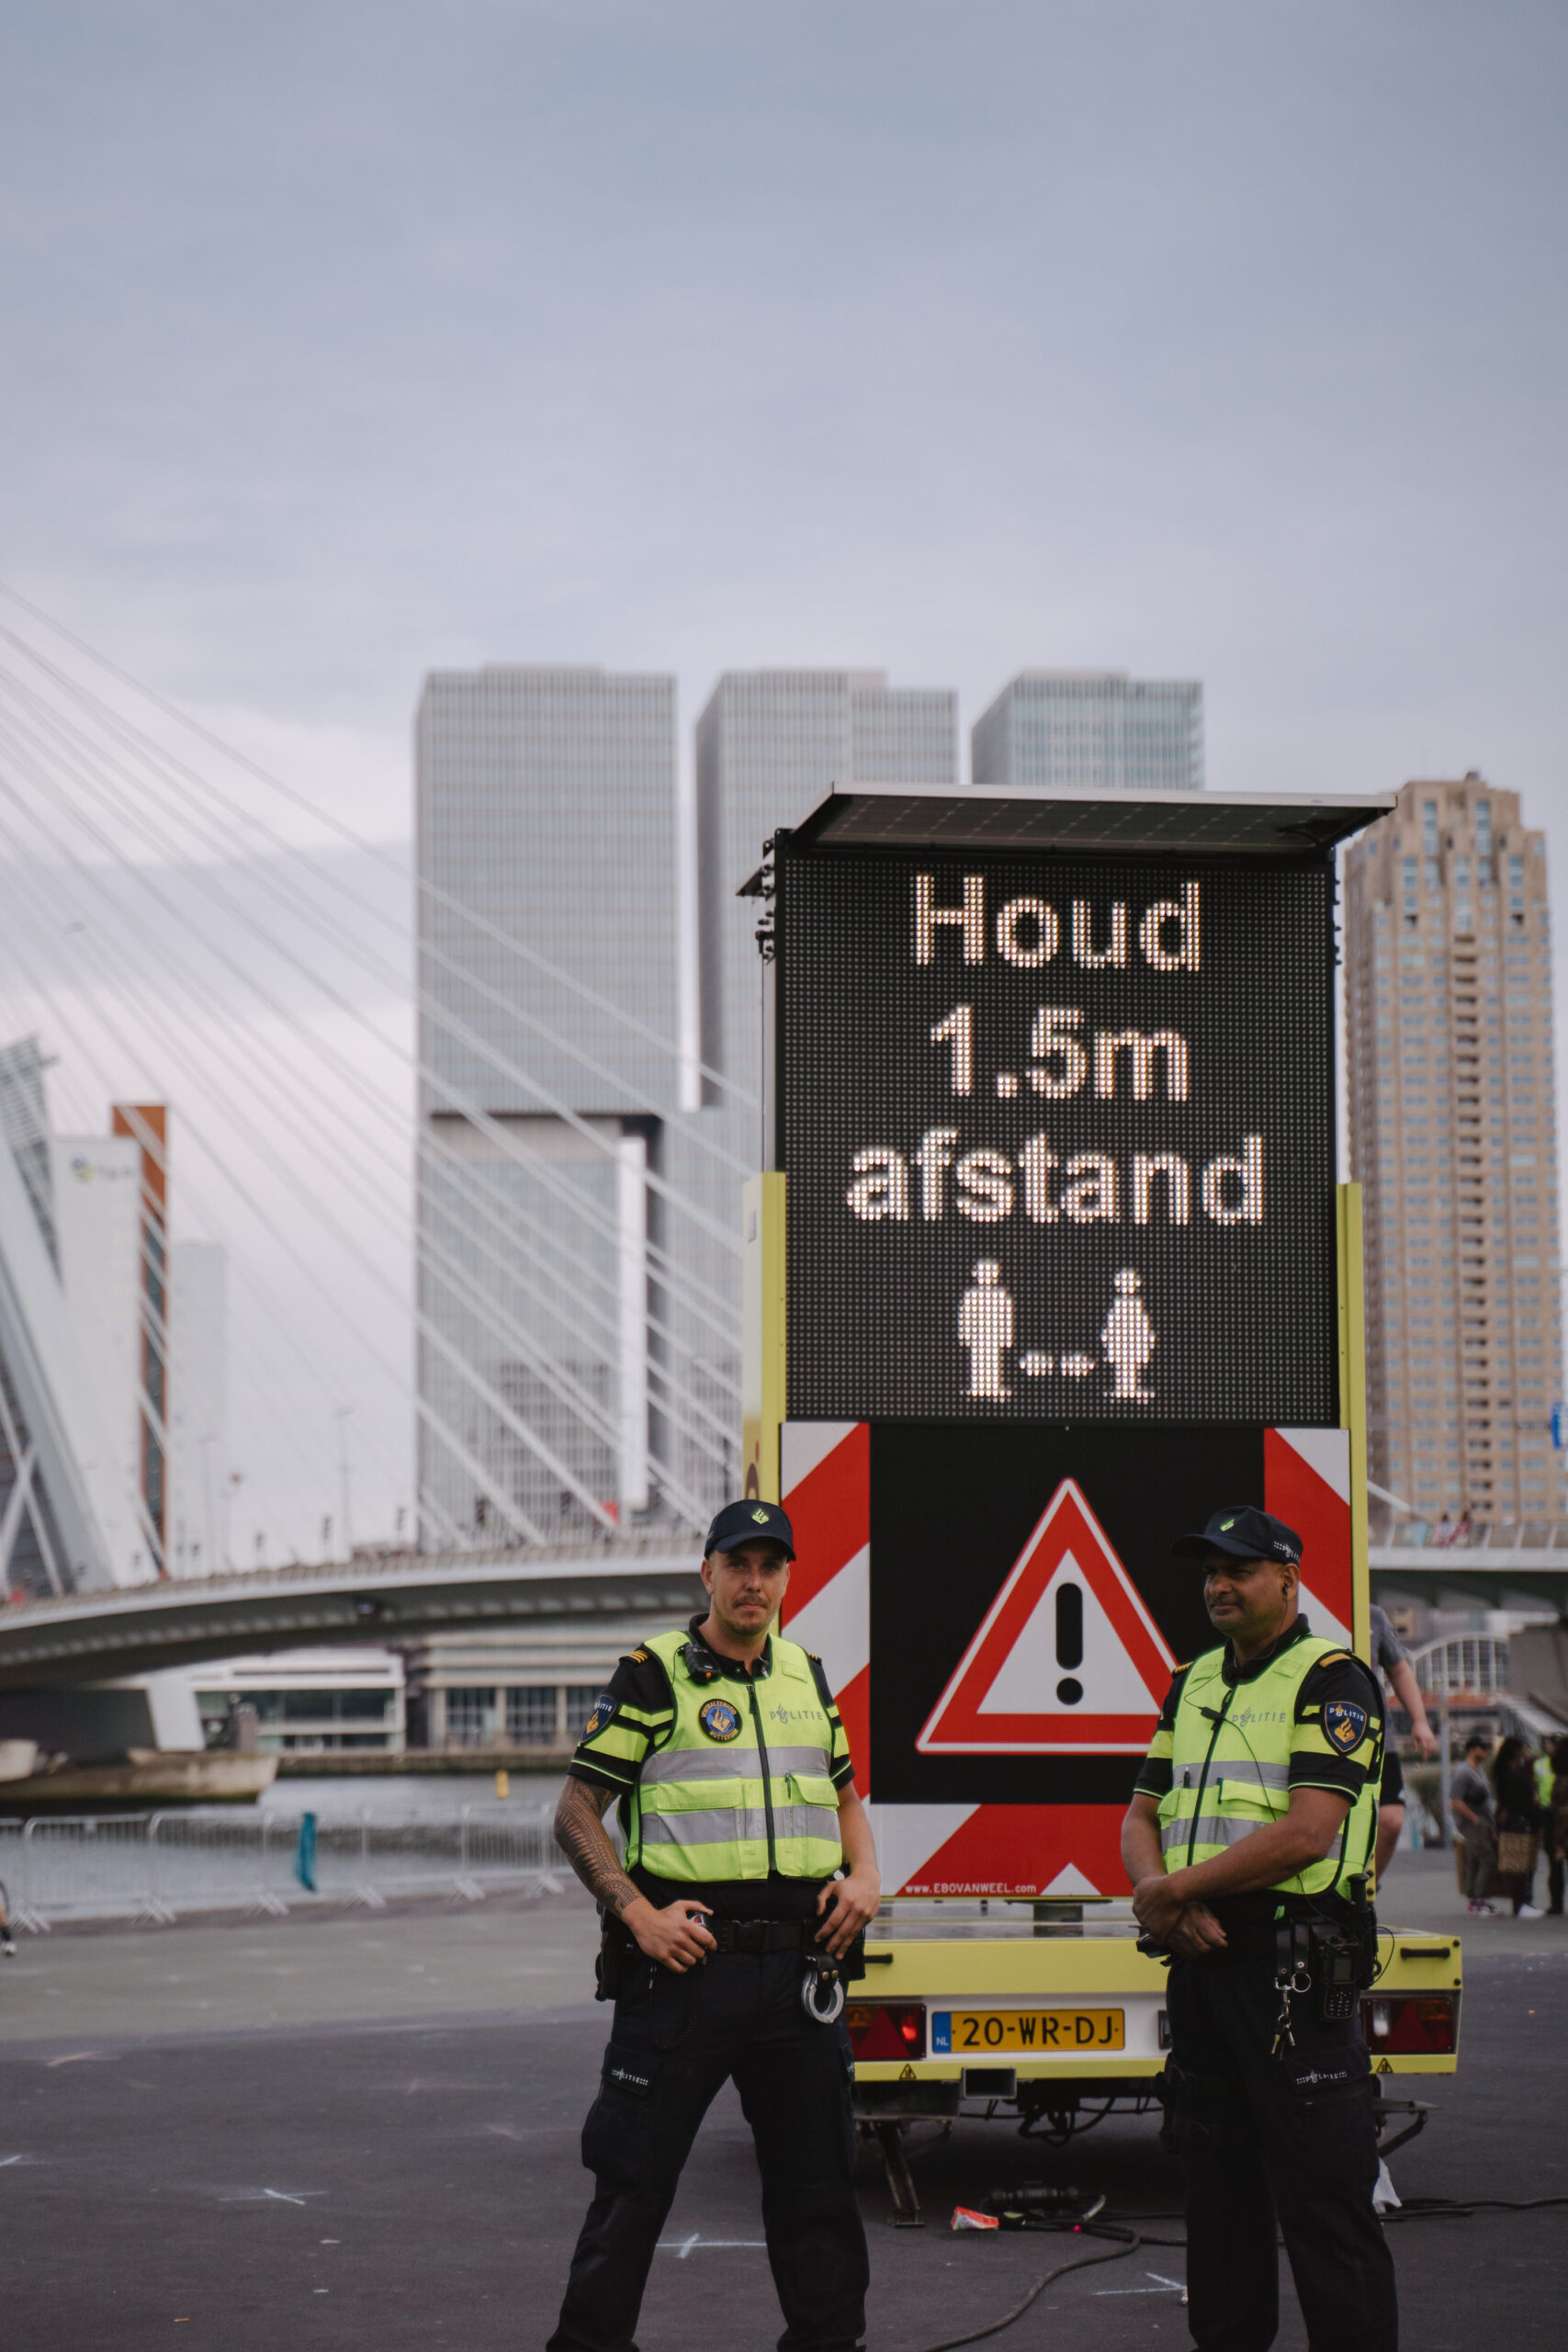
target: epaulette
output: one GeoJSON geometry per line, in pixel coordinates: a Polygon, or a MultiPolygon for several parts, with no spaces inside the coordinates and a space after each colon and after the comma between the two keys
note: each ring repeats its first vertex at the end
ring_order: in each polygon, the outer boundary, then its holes
{"type": "MultiPolygon", "coordinates": [[[[1344,1661],[1352,1657],[1352,1653],[1343,1649],[1325,1652],[1316,1662],[1320,1666],[1344,1661]]],[[[1357,1659],[1358,1664],[1363,1662],[1357,1659]]]]}
{"type": "Polygon", "coordinates": [[[649,1651],[643,1646],[639,1646],[626,1656],[626,1662],[633,1664],[640,1664],[648,1661],[649,1655],[649,1651]]]}

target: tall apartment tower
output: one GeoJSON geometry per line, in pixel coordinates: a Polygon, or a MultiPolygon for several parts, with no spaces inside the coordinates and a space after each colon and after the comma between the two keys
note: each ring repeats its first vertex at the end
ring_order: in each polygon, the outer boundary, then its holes
{"type": "Polygon", "coordinates": [[[415,727],[420,1082],[417,1228],[419,1524],[425,1545],[590,1532],[600,1510],[627,1521],[656,1502],[660,1444],[655,1329],[670,1329],[654,1275],[658,1250],[682,1248],[648,1179],[670,1165],[666,1113],[676,1096],[676,684],[671,676],[500,665],[428,676],[415,727]]]}
{"type": "MultiPolygon", "coordinates": [[[[758,864],[764,840],[778,828],[798,822],[834,784],[922,782],[953,786],[958,782],[956,694],[948,690],[889,688],[885,671],[728,672],[720,678],[695,728],[702,1059],[756,1095],[760,1075],[760,999],[755,905],[734,895],[758,864]]],[[[729,1112],[737,1147],[758,1165],[758,1116],[709,1089],[709,1098],[729,1112]]]]}
{"type": "Polygon", "coordinates": [[[1088,790],[1201,790],[1204,779],[1202,688],[1198,682],[1131,680],[1125,672],[1027,671],[1013,678],[976,721],[972,730],[972,775],[976,786],[1040,786],[1088,790]]]}
{"type": "Polygon", "coordinates": [[[1550,932],[1544,836],[1522,827],[1518,795],[1494,789],[1473,772],[1458,782],[1409,782],[1395,808],[1352,844],[1346,858],[1346,931],[1351,1171],[1364,1186],[1371,1476],[1424,1519],[1469,1514],[1476,1525],[1549,1521],[1568,1509],[1562,1455],[1552,1452],[1551,1408],[1562,1389],[1550,932]]]}

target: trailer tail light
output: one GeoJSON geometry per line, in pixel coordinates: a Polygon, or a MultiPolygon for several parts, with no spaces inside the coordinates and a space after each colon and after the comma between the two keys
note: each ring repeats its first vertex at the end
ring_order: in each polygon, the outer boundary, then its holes
{"type": "Polygon", "coordinates": [[[845,2012],[853,2058],[869,2062],[924,2058],[926,2042],[926,2010],[923,2003],[851,2003],[845,2012]]]}
{"type": "Polygon", "coordinates": [[[1407,1996],[1391,1995],[1364,1997],[1361,2004],[1362,2027],[1369,2050],[1374,2054],[1449,2054],[1455,2051],[1455,2004],[1451,1996],[1407,1996]]]}

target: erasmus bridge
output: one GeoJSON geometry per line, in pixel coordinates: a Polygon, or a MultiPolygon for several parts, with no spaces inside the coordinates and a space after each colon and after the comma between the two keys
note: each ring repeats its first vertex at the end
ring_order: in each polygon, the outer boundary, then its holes
{"type": "Polygon", "coordinates": [[[492,794],[501,831],[454,861],[422,800],[416,869],[128,678],[15,597],[0,605],[0,1689],[95,1681],[244,1650],[690,1608],[702,1527],[733,1484],[739,1438],[739,1185],[755,1165],[756,1093],[703,1059],[682,1023],[672,704],[667,788],[640,796],[656,819],[627,852],[589,795],[563,847],[559,820],[519,841],[526,795],[492,794]],[[231,1442],[204,1427],[209,1378],[179,1303],[182,1231],[221,1241],[233,1300],[231,1442]],[[105,1131],[109,1104],[134,1191],[130,1283],[93,1240],[73,1181],[98,1165],[69,1129],[105,1131]],[[595,922],[520,925],[495,872],[551,864],[597,904],[595,922]],[[349,1447],[357,1520],[408,1528],[389,1544],[352,1544],[349,1447]]]}

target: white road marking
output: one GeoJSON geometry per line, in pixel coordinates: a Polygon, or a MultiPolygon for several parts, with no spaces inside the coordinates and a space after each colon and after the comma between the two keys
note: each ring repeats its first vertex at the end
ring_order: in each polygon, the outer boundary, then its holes
{"type": "Polygon", "coordinates": [[[268,2199],[289,2202],[302,2207],[310,2199],[324,2197],[328,2191],[282,2192],[271,2188],[262,2188],[246,2191],[231,2192],[220,2197],[220,2202],[257,2202],[268,2199]]]}
{"type": "Polygon", "coordinates": [[[674,2252],[682,2260],[687,2258],[694,2250],[748,2248],[755,2249],[765,2246],[765,2241],[710,2240],[703,2238],[699,2233],[693,2232],[686,2239],[676,2241],[661,2241],[656,2250],[674,2252]]]}
{"type": "Polygon", "coordinates": [[[1150,2272],[1145,2276],[1159,2282],[1155,2286],[1137,2289],[1097,2290],[1099,2296],[1156,2294],[1172,2291],[1186,2295],[1186,2282],[1170,2280],[1160,2274],[1150,2272]]]}

